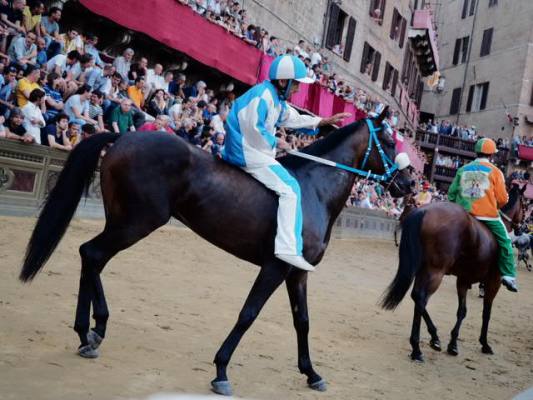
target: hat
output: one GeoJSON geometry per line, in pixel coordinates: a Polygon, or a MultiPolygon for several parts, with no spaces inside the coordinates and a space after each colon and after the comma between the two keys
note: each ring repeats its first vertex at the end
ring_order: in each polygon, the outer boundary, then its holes
{"type": "Polygon", "coordinates": [[[425,190],[429,190],[430,188],[430,183],[426,181],[423,184],[422,188],[425,190]]]}
{"type": "Polygon", "coordinates": [[[307,68],[303,62],[297,57],[290,55],[283,55],[277,57],[270,66],[269,75],[269,80],[289,79],[293,79],[302,83],[314,83],[315,79],[311,78],[307,76],[307,68]]]}
{"type": "Polygon", "coordinates": [[[479,154],[491,155],[496,153],[497,151],[496,143],[491,139],[489,138],[482,138],[477,141],[475,145],[475,152],[479,154]]]}

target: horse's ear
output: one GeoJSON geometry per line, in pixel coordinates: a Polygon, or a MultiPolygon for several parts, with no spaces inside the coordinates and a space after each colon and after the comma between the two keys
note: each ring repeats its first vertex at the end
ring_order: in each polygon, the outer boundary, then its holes
{"type": "Polygon", "coordinates": [[[388,105],[384,107],[384,108],[380,115],[376,118],[375,122],[375,126],[379,127],[383,123],[388,113],[389,107],[388,105]]]}

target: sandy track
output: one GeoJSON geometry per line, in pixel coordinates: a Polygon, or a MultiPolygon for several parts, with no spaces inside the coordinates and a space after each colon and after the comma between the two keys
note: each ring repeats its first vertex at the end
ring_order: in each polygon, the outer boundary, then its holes
{"type": "MultiPolygon", "coordinates": [[[[98,360],[83,360],[75,354],[78,339],[72,329],[79,276],[78,246],[99,232],[102,221],[75,221],[42,274],[30,285],[22,285],[16,280],[21,259],[34,219],[0,217],[0,399],[110,399],[140,397],[159,391],[209,393],[209,381],[214,377],[213,356],[234,323],[257,272],[256,268],[224,253],[186,230],[166,227],[114,258],[104,270],[103,280],[111,312],[107,335],[98,360]]],[[[308,389],[296,366],[296,343],[285,288],[280,287],[237,349],[228,372],[238,396],[262,399],[506,399],[533,384],[533,273],[519,271],[521,291],[517,296],[502,290],[496,299],[488,338],[496,353],[493,357],[482,355],[477,341],[481,324],[481,303],[473,290],[468,295],[468,315],[461,330],[460,355],[456,358],[429,350],[427,331],[423,329],[423,349],[427,362],[421,365],[410,362],[408,338],[412,314],[412,302],[407,298],[395,313],[381,311],[375,303],[395,273],[397,262],[396,250],[390,242],[356,241],[334,241],[319,269],[310,279],[309,298],[311,317],[311,351],[316,370],[330,383],[327,393],[317,393],[308,389]]],[[[429,309],[445,346],[454,323],[457,304],[454,278],[448,278],[430,302],[429,309]]]]}

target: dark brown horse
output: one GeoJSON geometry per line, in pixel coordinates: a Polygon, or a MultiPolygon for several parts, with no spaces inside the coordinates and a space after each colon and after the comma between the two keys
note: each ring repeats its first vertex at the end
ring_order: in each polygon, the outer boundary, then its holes
{"type": "MultiPolygon", "coordinates": [[[[385,309],[394,310],[402,300],[414,280],[411,296],[415,304],[410,342],[412,347],[411,359],[418,361],[424,361],[419,345],[421,317],[425,320],[431,338],[429,346],[438,351],[442,350],[437,330],[425,308],[430,297],[438,288],[445,275],[455,275],[457,279],[457,289],[459,304],[457,312],[457,321],[451,333],[451,338],[447,350],[450,355],[458,355],[457,341],[461,324],[466,315],[466,293],[473,283],[480,282],[484,284],[485,289],[482,326],[480,338],[483,353],[494,354],[487,341],[487,333],[493,301],[500,287],[501,276],[497,264],[497,243],[486,226],[471,216],[459,205],[447,202],[431,203],[415,210],[403,222],[399,254],[400,258],[398,271],[393,281],[387,289],[381,304],[385,309]]],[[[502,210],[507,218],[502,218],[509,231],[523,219],[523,191],[516,185],[511,189],[509,202],[502,210]]]]}
{"type": "Polygon", "coordinates": [[[398,219],[398,222],[395,228],[394,233],[394,241],[397,248],[399,246],[398,241],[398,234],[401,230],[402,224],[409,214],[417,208],[417,204],[413,192],[403,197],[403,202],[404,208],[401,214],[398,219]]]}
{"type": "MultiPolygon", "coordinates": [[[[24,281],[31,280],[44,265],[62,237],[98,163],[100,151],[109,143],[114,142],[101,164],[101,184],[106,217],[104,232],[80,246],[82,269],[74,329],[78,333],[81,343],[78,354],[87,357],[96,357],[98,348],[105,335],[109,314],[100,275],[107,262],[120,251],[129,247],[166,223],[172,215],[204,238],[228,252],[261,268],[236,323],[215,357],[217,373],[212,385],[215,392],[230,395],[231,389],[226,372],[227,365],[241,338],[250,327],[273,292],[284,282],[287,286],[298,344],[298,364],[300,372],[306,375],[309,386],[317,390],[325,390],[325,382],[314,370],[310,359],[308,344],[309,318],[307,308],[307,272],[294,268],[274,257],[274,238],[276,230],[277,196],[240,169],[231,166],[175,136],[164,133],[141,132],[122,136],[111,134],[99,134],[81,142],[71,154],[41,213],[29,243],[20,278],[24,281]],[[91,302],[96,326],[90,330],[91,302]]],[[[354,183],[355,176],[349,172],[291,156],[279,160],[299,181],[302,194],[304,253],[306,260],[315,265],[322,259],[330,238],[332,226],[342,209],[354,183]]],[[[353,167],[361,167],[369,141],[369,130],[365,122],[361,121],[337,130],[302,151],[353,167]]],[[[410,192],[411,179],[406,168],[385,183],[393,196],[398,197],[410,192]]],[[[373,145],[366,167],[374,173],[383,174],[384,169],[380,154],[373,145]]],[[[395,159],[394,140],[380,131],[379,138],[388,157],[395,159]]],[[[385,115],[384,111],[373,123],[380,127],[385,115]]]]}

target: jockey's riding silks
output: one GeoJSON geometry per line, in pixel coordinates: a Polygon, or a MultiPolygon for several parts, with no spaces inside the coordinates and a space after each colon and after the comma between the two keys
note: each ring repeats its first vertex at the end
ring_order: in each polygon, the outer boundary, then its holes
{"type": "MultiPolygon", "coordinates": [[[[313,266],[307,263],[302,256],[302,227],[303,223],[300,188],[296,179],[275,159],[277,138],[275,137],[276,127],[284,127],[296,129],[308,128],[310,133],[315,133],[321,118],[299,114],[294,108],[289,105],[271,82],[267,80],[253,87],[236,100],[226,120],[226,140],[222,155],[224,160],[243,169],[279,196],[279,203],[277,217],[277,232],[275,240],[275,254],[283,260],[303,269],[313,270],[313,266]]],[[[305,67],[299,59],[291,56],[282,56],[274,61],[273,68],[280,65],[279,59],[287,60],[294,64],[292,74],[286,71],[276,79],[295,79],[300,77],[302,65],[305,75],[305,67]]]]}
{"type": "MultiPolygon", "coordinates": [[[[517,291],[515,279],[516,273],[512,244],[506,228],[499,215],[499,209],[507,203],[509,198],[505,185],[504,174],[485,157],[480,157],[459,169],[448,191],[448,199],[460,205],[474,217],[484,223],[493,234],[499,246],[498,263],[503,282],[509,290],[517,291]]],[[[475,150],[478,156],[484,155],[489,156],[497,151],[495,143],[491,139],[483,138],[476,143],[475,150]]]]}

